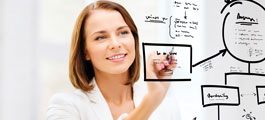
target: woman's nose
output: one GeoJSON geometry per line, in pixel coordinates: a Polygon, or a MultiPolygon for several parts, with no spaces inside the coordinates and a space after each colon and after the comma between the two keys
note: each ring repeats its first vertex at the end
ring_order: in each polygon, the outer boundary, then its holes
{"type": "Polygon", "coordinates": [[[111,48],[109,49],[114,49],[121,48],[121,44],[118,38],[116,37],[111,37],[109,47],[111,48]]]}

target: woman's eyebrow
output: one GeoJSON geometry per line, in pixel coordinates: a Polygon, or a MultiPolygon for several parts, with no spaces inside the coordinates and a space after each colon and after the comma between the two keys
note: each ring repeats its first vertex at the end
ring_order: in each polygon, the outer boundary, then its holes
{"type": "Polygon", "coordinates": [[[117,28],[117,30],[124,29],[122,28],[127,28],[129,26],[121,26],[117,28]]]}
{"type": "MultiPolygon", "coordinates": [[[[97,31],[91,34],[92,37],[93,35],[98,33],[103,34],[107,32],[104,30],[99,30],[101,31],[97,31]]],[[[120,30],[124,28],[127,28],[129,26],[121,26],[116,29],[119,30],[120,30]]]]}
{"type": "Polygon", "coordinates": [[[99,30],[101,31],[97,31],[91,34],[92,37],[95,33],[96,34],[98,33],[102,34],[107,32],[103,30],[99,30]]]}

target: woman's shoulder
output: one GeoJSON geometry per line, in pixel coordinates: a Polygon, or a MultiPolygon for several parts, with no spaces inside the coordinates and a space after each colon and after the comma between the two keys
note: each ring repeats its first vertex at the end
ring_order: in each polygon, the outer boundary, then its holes
{"type": "Polygon", "coordinates": [[[54,94],[51,98],[49,102],[49,104],[56,104],[67,103],[71,104],[69,103],[75,103],[73,102],[82,100],[87,99],[87,95],[83,92],[80,90],[76,90],[73,92],[63,92],[54,94]]]}
{"type": "Polygon", "coordinates": [[[89,107],[90,105],[90,103],[87,96],[85,92],[80,91],[82,90],[77,90],[73,92],[71,92],[57,93],[53,95],[49,101],[47,111],[47,120],[53,120],[63,118],[74,119],[80,119],[82,112],[83,111],[87,111],[89,112],[91,107],[89,107]]]}

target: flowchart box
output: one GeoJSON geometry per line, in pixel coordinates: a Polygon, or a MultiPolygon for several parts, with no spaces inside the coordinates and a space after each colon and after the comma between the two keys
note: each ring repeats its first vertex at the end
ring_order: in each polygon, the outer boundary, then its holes
{"type": "Polygon", "coordinates": [[[201,87],[202,97],[202,101],[203,107],[218,105],[235,106],[241,105],[240,104],[240,100],[239,87],[232,86],[228,86],[212,85],[202,85],[201,87]]]}
{"type": "MultiPolygon", "coordinates": [[[[191,81],[192,65],[192,47],[191,45],[181,44],[173,44],[155,43],[142,43],[143,54],[144,72],[144,81],[191,81]],[[169,72],[172,76],[171,79],[166,79],[148,78],[146,76],[146,65],[151,63],[147,63],[149,54],[153,52],[156,52],[157,55],[170,55],[168,54],[174,55],[175,59],[174,59],[177,63],[176,67],[171,73],[169,72]]],[[[152,62],[157,63],[161,62],[163,61],[152,60],[152,62]]]]}
{"type": "MultiPolygon", "coordinates": [[[[241,96],[244,96],[245,98],[241,100],[247,101],[252,103],[256,102],[259,105],[265,103],[265,82],[265,74],[251,73],[241,73],[233,72],[231,73],[226,73],[225,76],[225,84],[233,85],[235,86],[239,86],[241,90],[241,96]],[[245,97],[247,96],[255,96],[253,97],[245,97]]],[[[243,104],[243,101],[242,102],[243,104]]]]}
{"type": "Polygon", "coordinates": [[[256,86],[257,98],[258,105],[259,104],[264,104],[265,102],[265,86],[256,86]]]}

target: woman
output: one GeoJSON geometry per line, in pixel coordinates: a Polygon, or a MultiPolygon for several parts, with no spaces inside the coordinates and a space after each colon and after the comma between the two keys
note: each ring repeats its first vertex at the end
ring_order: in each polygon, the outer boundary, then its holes
{"type": "MultiPolygon", "coordinates": [[[[52,120],[108,120],[115,119],[134,120],[161,119],[166,120],[173,119],[177,119],[178,115],[176,111],[175,101],[171,101],[171,99],[164,99],[170,83],[164,82],[148,82],[148,92],[144,93],[142,88],[134,84],[139,78],[140,59],[139,50],[139,41],[137,29],[132,19],[127,11],[120,5],[116,3],[108,1],[98,1],[87,6],[81,13],[78,18],[74,28],[71,46],[69,74],[70,72],[70,79],[74,87],[78,89],[75,93],[63,93],[53,96],[48,106],[47,119],[52,120]]],[[[173,60],[170,64],[166,60],[160,64],[154,64],[151,59],[165,59],[167,56],[156,56],[155,54],[151,54],[148,60],[152,62],[147,66],[147,78],[162,79],[169,76],[159,76],[158,74],[163,68],[172,69],[176,66],[173,60]]]]}

